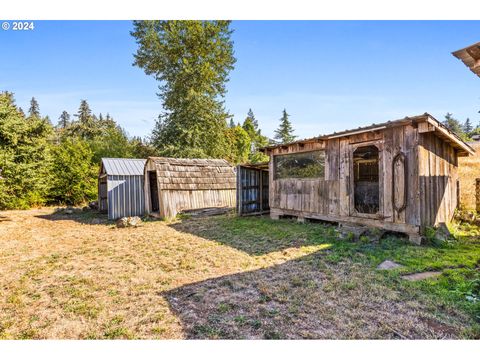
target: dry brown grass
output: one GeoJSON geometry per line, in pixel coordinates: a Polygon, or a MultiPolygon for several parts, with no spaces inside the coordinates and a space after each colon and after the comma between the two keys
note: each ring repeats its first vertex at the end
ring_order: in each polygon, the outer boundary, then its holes
{"type": "MultiPolygon", "coordinates": [[[[337,261],[329,243],[313,243],[299,228],[289,231],[289,226],[301,226],[277,222],[270,233],[260,231],[258,236],[248,231],[222,228],[222,218],[189,220],[177,223],[148,222],[141,228],[118,229],[108,223],[92,224],[96,214],[54,215],[52,209],[2,212],[0,229],[0,339],[37,338],[61,339],[116,338],[164,339],[187,338],[460,338],[467,318],[453,309],[441,310],[431,303],[408,297],[386,285],[382,275],[369,266],[347,260],[337,261]]],[[[252,218],[252,226],[262,224],[252,218]]]]}
{"type": "Polygon", "coordinates": [[[480,143],[475,143],[470,145],[476,150],[476,154],[474,156],[462,157],[459,158],[459,171],[460,189],[461,187],[460,196],[460,200],[462,208],[470,210],[475,210],[475,203],[476,199],[475,188],[475,179],[480,177],[480,143]]]}

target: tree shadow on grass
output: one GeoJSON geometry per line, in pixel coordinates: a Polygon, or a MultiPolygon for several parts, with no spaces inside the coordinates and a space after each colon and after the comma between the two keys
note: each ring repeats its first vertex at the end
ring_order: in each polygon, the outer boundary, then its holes
{"type": "Polygon", "coordinates": [[[444,324],[432,317],[424,305],[411,300],[402,299],[401,294],[381,282],[378,274],[362,265],[347,261],[332,264],[325,261],[323,250],[315,253],[271,267],[211,279],[177,288],[160,294],[166,298],[172,311],[180,319],[187,339],[301,339],[420,339],[453,338],[458,337],[462,328],[457,324],[444,324]]]}
{"type": "Polygon", "coordinates": [[[290,220],[272,220],[267,217],[216,216],[216,217],[186,219],[169,225],[175,230],[197,236],[229,246],[253,256],[261,256],[272,252],[284,250],[289,248],[323,244],[329,243],[339,236],[336,227],[322,224],[303,224],[290,220]]]}

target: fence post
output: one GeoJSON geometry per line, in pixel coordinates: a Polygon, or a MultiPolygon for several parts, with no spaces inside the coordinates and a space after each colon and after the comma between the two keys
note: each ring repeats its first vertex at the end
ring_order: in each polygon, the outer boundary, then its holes
{"type": "Polygon", "coordinates": [[[479,213],[480,213],[480,178],[476,178],[476,185],[475,189],[476,189],[475,193],[476,197],[476,212],[479,213]]]}

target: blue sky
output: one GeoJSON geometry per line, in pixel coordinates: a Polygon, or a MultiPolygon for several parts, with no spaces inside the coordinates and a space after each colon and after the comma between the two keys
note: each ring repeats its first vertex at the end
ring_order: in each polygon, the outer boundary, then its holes
{"type": "MultiPolygon", "coordinates": [[[[225,104],[236,121],[242,121],[249,108],[253,109],[265,135],[272,136],[284,107],[288,110],[298,137],[308,137],[428,112],[441,120],[446,112],[451,112],[462,121],[469,116],[475,125],[480,122],[480,80],[450,53],[480,40],[480,21],[411,21],[405,22],[327,21],[236,21],[231,25],[235,31],[233,35],[237,63],[230,76],[225,104]]],[[[29,99],[34,96],[38,99],[42,115],[48,115],[55,123],[63,109],[72,114],[77,111],[80,99],[87,99],[95,113],[109,113],[132,135],[148,136],[161,109],[161,104],[156,95],[158,84],[140,69],[132,66],[136,43],[129,33],[132,27],[131,21],[35,21],[35,30],[19,32],[0,30],[0,90],[14,91],[18,104],[27,111],[29,99]]]]}

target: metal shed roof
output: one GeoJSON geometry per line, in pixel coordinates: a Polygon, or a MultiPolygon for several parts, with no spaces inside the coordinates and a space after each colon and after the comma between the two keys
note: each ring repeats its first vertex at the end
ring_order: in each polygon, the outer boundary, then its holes
{"type": "Polygon", "coordinates": [[[103,170],[102,172],[107,175],[144,175],[144,167],[147,159],[138,159],[116,158],[102,158],[103,170]]]}

